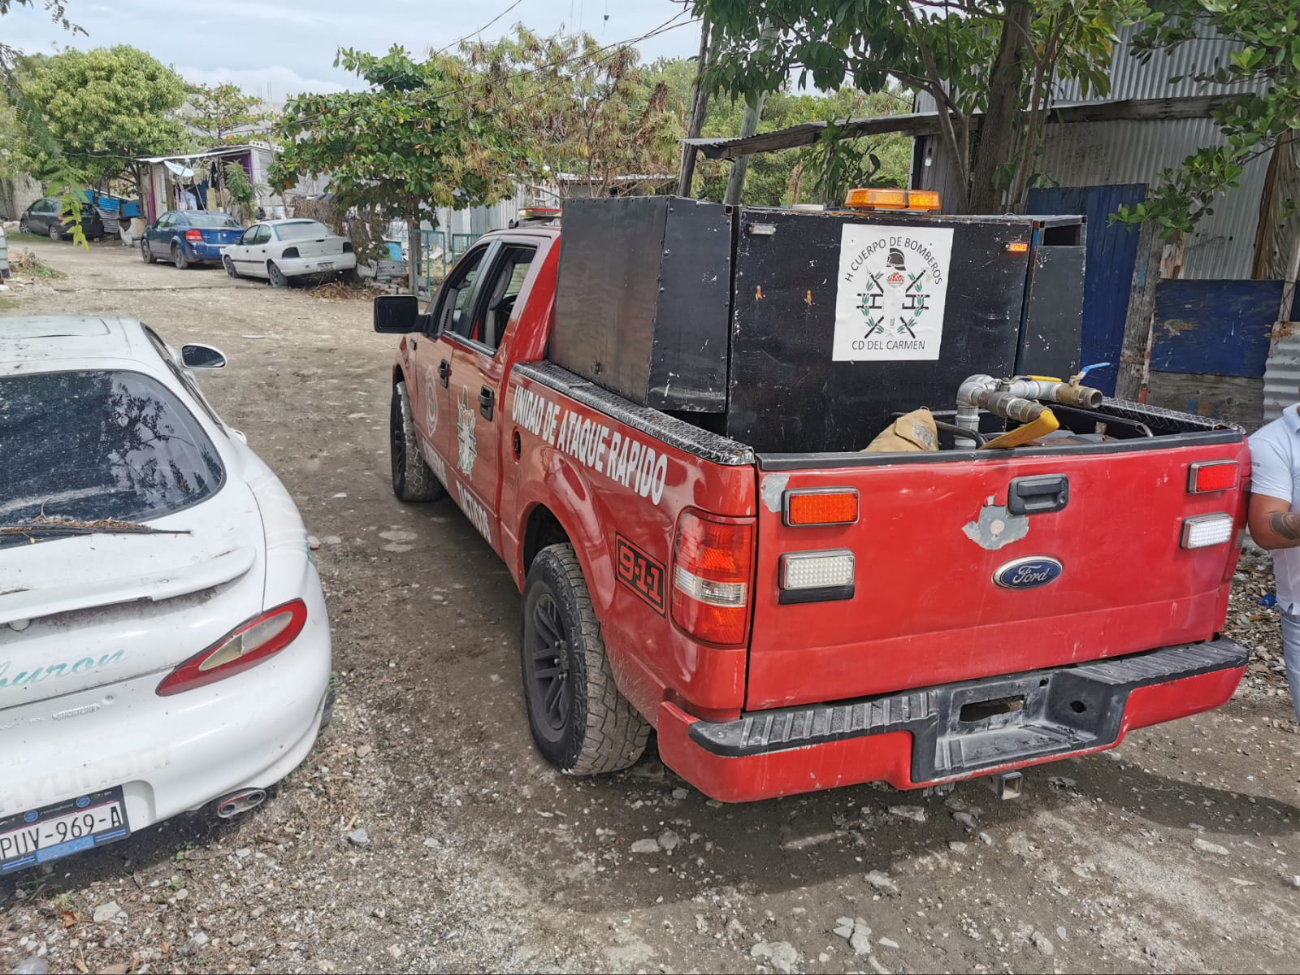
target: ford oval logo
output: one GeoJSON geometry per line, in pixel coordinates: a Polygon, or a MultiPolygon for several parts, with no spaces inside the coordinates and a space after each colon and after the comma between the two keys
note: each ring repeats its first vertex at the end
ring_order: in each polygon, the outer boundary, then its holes
{"type": "Polygon", "coordinates": [[[1004,588],[1019,590],[1035,588],[1049,584],[1057,579],[1063,571],[1062,563],[1053,558],[1040,556],[1017,559],[1002,566],[995,571],[993,578],[998,585],[1004,588]]]}

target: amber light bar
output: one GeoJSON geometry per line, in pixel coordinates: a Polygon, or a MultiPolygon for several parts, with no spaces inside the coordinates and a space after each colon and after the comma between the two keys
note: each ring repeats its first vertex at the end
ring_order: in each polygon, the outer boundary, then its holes
{"type": "Polygon", "coordinates": [[[936,211],[941,207],[940,193],[934,191],[901,189],[897,188],[856,188],[849,191],[844,205],[849,208],[891,210],[936,211]]]}

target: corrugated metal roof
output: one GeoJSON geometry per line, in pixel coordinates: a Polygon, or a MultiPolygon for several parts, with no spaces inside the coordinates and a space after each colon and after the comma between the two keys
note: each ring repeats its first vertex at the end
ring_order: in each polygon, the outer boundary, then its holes
{"type": "Polygon", "coordinates": [[[1300,328],[1274,342],[1267,361],[1264,382],[1263,412],[1265,422],[1277,419],[1285,408],[1296,403],[1300,397],[1300,328]]]}
{"type": "MultiPolygon", "coordinates": [[[[1242,43],[1211,35],[1208,28],[1205,37],[1194,39],[1168,51],[1154,53],[1146,63],[1131,54],[1129,41],[1136,31],[1134,27],[1124,27],[1117,32],[1119,38],[1109,72],[1111,89],[1102,97],[1083,98],[1078,81],[1073,79],[1058,82],[1054,95],[1055,101],[1066,102],[1181,97],[1196,95],[1241,94],[1266,91],[1267,84],[1246,85],[1225,85],[1196,82],[1194,75],[1213,69],[1217,63],[1226,62],[1231,53],[1242,48],[1242,43]],[[1168,82],[1173,76],[1181,79],[1175,83],[1168,82]]],[[[915,98],[915,110],[919,112],[935,111],[935,102],[931,96],[921,91],[915,98]]]]}

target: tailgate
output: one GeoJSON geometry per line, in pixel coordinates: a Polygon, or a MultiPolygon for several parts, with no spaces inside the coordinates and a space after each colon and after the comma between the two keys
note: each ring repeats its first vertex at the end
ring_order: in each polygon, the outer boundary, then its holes
{"type": "Polygon", "coordinates": [[[895,456],[828,455],[765,459],[760,474],[757,557],[747,707],[751,710],[839,700],[1085,661],[1211,638],[1223,623],[1245,510],[1243,487],[1198,495],[1188,491],[1189,466],[1200,461],[1236,460],[1244,483],[1249,474],[1247,445],[1239,433],[1221,432],[1203,436],[1090,448],[930,460],[938,454],[895,456]],[[847,550],[854,555],[852,590],[824,591],[834,599],[781,603],[781,558],[788,553],[847,550]],[[848,526],[789,527],[781,504],[788,491],[852,487],[860,494],[860,518],[848,526]],[[1044,477],[1030,486],[1068,482],[1068,496],[1060,509],[1019,515],[1007,511],[1013,479],[1044,477]],[[1231,542],[1191,550],[1181,547],[1183,521],[1191,516],[1224,512],[1236,519],[1231,542]],[[1032,560],[1023,570],[1010,563],[1032,560]]]}

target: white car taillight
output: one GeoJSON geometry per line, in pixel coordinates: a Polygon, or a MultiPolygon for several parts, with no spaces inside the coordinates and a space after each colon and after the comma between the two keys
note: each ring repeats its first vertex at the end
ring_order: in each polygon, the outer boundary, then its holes
{"type": "Polygon", "coordinates": [[[1183,523],[1181,544],[1183,548],[1192,549],[1207,547],[1222,544],[1230,540],[1233,533],[1233,519],[1228,513],[1216,513],[1186,518],[1183,523]]]}
{"type": "Polygon", "coordinates": [[[854,554],[848,550],[784,553],[781,558],[781,589],[789,591],[845,587],[854,584],[854,554]]]}
{"type": "Polygon", "coordinates": [[[306,622],[307,614],[305,603],[299,598],[255,616],[204,650],[185,661],[169,674],[157,687],[156,693],[161,696],[168,696],[199,687],[230,677],[260,663],[286,647],[300,634],[306,622]]]}

